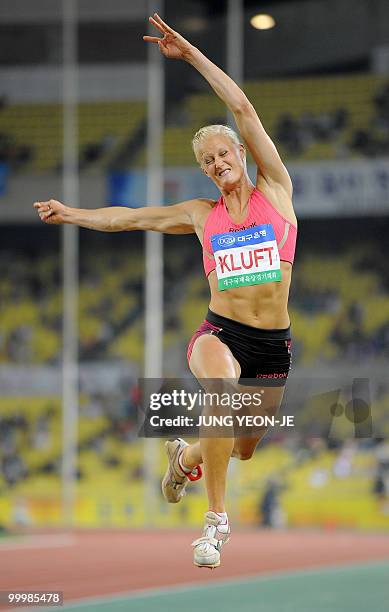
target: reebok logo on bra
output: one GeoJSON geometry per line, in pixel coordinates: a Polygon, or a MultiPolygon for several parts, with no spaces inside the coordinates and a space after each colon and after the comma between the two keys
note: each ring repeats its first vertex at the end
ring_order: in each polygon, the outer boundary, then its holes
{"type": "Polygon", "coordinates": [[[253,222],[247,226],[245,226],[238,228],[234,228],[232,227],[228,229],[228,232],[237,232],[245,230],[256,226],[257,224],[255,221],[253,222]]]}

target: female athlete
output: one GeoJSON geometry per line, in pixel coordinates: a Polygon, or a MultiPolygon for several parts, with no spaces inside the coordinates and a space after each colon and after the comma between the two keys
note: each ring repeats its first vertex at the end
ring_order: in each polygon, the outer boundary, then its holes
{"type": "MultiPolygon", "coordinates": [[[[290,366],[290,322],[287,307],[298,225],[292,204],[292,185],[290,177],[272,141],[263,127],[254,108],[244,93],[233,80],[158,16],[154,14],[149,20],[162,36],[144,36],[144,41],[157,44],[165,58],[184,60],[195,68],[208,82],[215,92],[233,114],[240,133],[257,166],[256,183],[251,182],[247,172],[245,146],[231,128],[220,125],[205,126],[193,138],[194,153],[202,171],[212,180],[222,194],[218,200],[195,199],[169,206],[136,208],[112,207],[93,210],[73,208],[54,200],[34,204],[42,221],[49,224],[69,223],[100,231],[150,230],[174,234],[196,233],[202,246],[204,268],[210,287],[210,304],[206,318],[191,340],[188,350],[189,368],[203,386],[205,380],[235,381],[237,385],[245,379],[255,380],[265,392],[265,413],[273,416],[280,406],[290,366]]],[[[225,504],[226,477],[230,456],[245,460],[250,459],[258,443],[267,431],[265,427],[244,435],[225,437],[201,437],[199,441],[190,445],[180,439],[166,443],[168,467],[161,486],[167,502],[176,503],[180,501],[190,480],[196,480],[201,474],[200,464],[204,464],[209,509],[206,514],[203,536],[193,543],[195,566],[213,568],[219,566],[222,545],[228,541],[230,530],[225,504]]]]}

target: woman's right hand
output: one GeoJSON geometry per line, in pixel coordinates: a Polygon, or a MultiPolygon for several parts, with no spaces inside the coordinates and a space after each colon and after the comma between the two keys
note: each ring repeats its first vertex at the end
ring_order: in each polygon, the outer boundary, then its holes
{"type": "Polygon", "coordinates": [[[157,13],[154,13],[153,17],[149,17],[150,22],[163,36],[163,38],[150,36],[143,36],[143,40],[147,42],[157,43],[162,54],[169,59],[177,59],[188,60],[194,48],[188,41],[177,32],[175,31],[162,20],[157,13]]]}
{"type": "Polygon", "coordinates": [[[69,209],[64,205],[58,201],[52,199],[45,202],[35,202],[33,206],[37,211],[41,220],[47,224],[53,224],[57,225],[65,223],[67,214],[66,214],[69,209]]]}

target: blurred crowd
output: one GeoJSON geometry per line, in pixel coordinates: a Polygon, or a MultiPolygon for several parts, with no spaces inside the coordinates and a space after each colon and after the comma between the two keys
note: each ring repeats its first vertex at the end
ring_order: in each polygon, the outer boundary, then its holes
{"type": "MultiPolygon", "coordinates": [[[[284,102],[270,126],[266,126],[271,136],[282,149],[282,154],[288,159],[310,159],[309,152],[318,144],[319,148],[313,155],[312,159],[320,159],[387,156],[389,152],[389,82],[385,82],[370,93],[370,100],[363,97],[363,109],[359,107],[362,101],[356,97],[355,108],[351,106],[348,97],[333,110],[326,110],[325,101],[320,104],[320,100],[333,96],[330,80],[326,92],[314,91],[311,109],[298,112],[305,92],[297,92],[297,107],[293,108],[293,97],[288,105],[284,102]],[[358,121],[359,111],[362,118],[358,121]]],[[[101,106],[101,115],[94,128],[93,121],[89,127],[89,138],[79,146],[79,170],[83,171],[90,168],[110,169],[114,168],[129,169],[134,165],[138,166],[143,156],[146,134],[145,105],[139,116],[129,111],[127,119],[134,122],[129,130],[125,114],[122,119],[122,133],[118,132],[109,124],[110,111],[101,106]],[[105,120],[107,127],[102,130],[98,126],[105,120]]],[[[18,130],[17,114],[12,119],[12,128],[7,129],[8,120],[1,121],[1,116],[9,107],[9,103],[4,96],[0,101],[0,163],[12,171],[22,171],[26,168],[59,172],[62,166],[60,152],[56,150],[55,161],[50,160],[50,153],[58,144],[59,131],[52,143],[53,131],[40,140],[35,135],[31,142],[21,140],[23,133],[12,130],[18,130]]],[[[200,124],[225,122],[225,116],[198,109],[199,117],[191,112],[192,103],[189,97],[174,105],[174,111],[167,115],[166,130],[172,130],[165,140],[172,142],[164,153],[170,165],[182,165],[182,145],[180,140],[175,141],[177,128],[196,131],[200,124]]],[[[267,99],[260,102],[265,115],[272,108],[272,103],[267,99]]],[[[45,118],[39,117],[40,129],[45,130],[45,118]]],[[[191,153],[189,158],[185,157],[185,164],[193,164],[191,153]]],[[[282,98],[288,95],[287,82],[282,98]]],[[[27,104],[24,111],[28,116],[30,112],[27,104]]],[[[201,104],[206,108],[208,103],[204,100],[201,104]]],[[[260,82],[257,95],[260,101],[260,82]]],[[[370,87],[367,81],[364,88],[370,87]]],[[[52,112],[60,113],[58,108],[52,112]]],[[[343,77],[334,77],[335,81],[343,77]]],[[[333,102],[329,107],[335,107],[333,102]]]]}
{"type": "MultiPolygon", "coordinates": [[[[333,481],[341,481],[345,482],[357,479],[368,480],[371,486],[366,495],[377,500],[379,514],[385,517],[389,517],[389,442],[385,439],[369,439],[362,440],[348,439],[341,442],[322,438],[302,438],[292,446],[289,442],[287,446],[292,453],[291,460],[287,470],[280,472],[275,471],[273,475],[266,479],[258,500],[258,523],[261,527],[277,529],[286,527],[288,518],[283,507],[282,493],[294,487],[289,477],[303,466],[311,468],[308,473],[307,487],[313,490],[325,489],[333,481]],[[331,467],[324,458],[329,451],[331,455],[331,467]],[[361,468],[361,457],[364,458],[365,466],[361,468]]],[[[262,452],[260,447],[257,452],[262,452]]]]}
{"type": "MultiPolygon", "coordinates": [[[[382,316],[389,308],[389,275],[384,266],[377,270],[374,252],[379,246],[375,245],[370,255],[361,256],[359,251],[349,246],[342,259],[335,259],[342,270],[342,277],[327,271],[334,265],[331,259],[314,256],[307,246],[297,259],[290,303],[294,320],[294,363],[298,364],[301,357],[307,363],[347,359],[352,362],[389,357],[389,317],[382,316]],[[321,346],[316,344],[309,324],[316,319],[325,322],[321,346]],[[369,283],[370,289],[365,291],[363,299],[356,297],[361,280],[369,283]],[[306,261],[311,273],[305,274],[306,261]]],[[[80,336],[79,353],[81,361],[96,361],[108,359],[127,359],[141,365],[143,356],[142,329],[144,312],[142,271],[143,260],[140,254],[136,254],[138,264],[131,266],[135,251],[128,247],[123,258],[120,245],[116,252],[109,247],[99,249],[100,263],[95,265],[93,251],[80,259],[80,291],[79,318],[80,336]]],[[[57,365],[61,362],[62,340],[62,311],[59,260],[54,254],[44,256],[12,250],[1,252],[0,273],[4,272],[4,279],[0,286],[0,298],[4,304],[0,316],[0,363],[57,365]]],[[[169,342],[181,361],[191,332],[206,310],[208,289],[205,280],[199,284],[199,259],[194,245],[187,249],[185,257],[167,251],[165,266],[165,334],[169,342]]]]}
{"type": "Polygon", "coordinates": [[[368,157],[385,156],[389,155],[389,82],[383,86],[373,98],[374,114],[369,128],[364,130],[356,130],[350,145],[351,150],[368,157]]]}
{"type": "Polygon", "coordinates": [[[335,142],[348,123],[348,114],[346,108],[340,108],[332,113],[325,113],[315,114],[311,112],[305,112],[296,118],[289,114],[282,115],[279,119],[276,128],[275,141],[283,145],[289,157],[295,157],[300,155],[311,145],[316,142],[335,142]]]}
{"type": "Polygon", "coordinates": [[[290,157],[297,157],[303,153],[314,143],[333,143],[336,157],[348,157],[355,154],[367,157],[385,156],[389,154],[389,83],[386,83],[374,96],[371,102],[373,111],[369,126],[363,129],[353,128],[351,132],[351,137],[346,141],[341,137],[345,129],[349,127],[349,114],[346,107],[340,107],[332,112],[323,112],[319,113],[303,112],[300,116],[296,117],[291,114],[285,114],[279,117],[274,135],[276,142],[281,143],[290,157]]]}
{"type": "MultiPolygon", "coordinates": [[[[12,415],[4,417],[0,414],[0,460],[1,470],[0,475],[2,475],[4,484],[9,487],[12,487],[29,476],[32,472],[24,456],[23,450],[28,449],[43,450],[51,447],[52,440],[52,435],[50,431],[50,423],[54,416],[55,412],[51,406],[45,412],[40,415],[34,423],[30,422],[26,413],[21,406],[12,415]]],[[[40,470],[45,471],[46,466],[42,466],[40,470]]]]}
{"type": "MultiPolygon", "coordinates": [[[[38,414],[30,414],[28,402],[19,401],[15,403],[15,409],[6,416],[2,415],[0,406],[0,490],[14,487],[30,477],[51,474],[59,477],[61,473],[61,452],[62,444],[60,439],[62,426],[59,402],[53,403],[42,400],[38,414]]],[[[81,453],[90,451],[100,458],[102,468],[118,467],[122,464],[120,448],[137,438],[138,428],[139,387],[135,384],[119,390],[116,394],[98,393],[89,396],[81,392],[80,411],[80,433],[77,451],[81,453]]],[[[81,481],[85,476],[82,467],[78,466],[76,476],[81,481]]],[[[129,474],[129,478],[139,478],[142,472],[140,468],[129,474]]]]}

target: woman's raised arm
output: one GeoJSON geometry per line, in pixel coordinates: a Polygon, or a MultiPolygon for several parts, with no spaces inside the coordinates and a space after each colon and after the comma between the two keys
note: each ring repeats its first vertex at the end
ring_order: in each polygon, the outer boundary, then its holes
{"type": "Polygon", "coordinates": [[[163,36],[163,38],[148,36],[143,37],[145,41],[158,44],[161,52],[168,58],[185,60],[198,70],[233,114],[240,132],[246,143],[252,155],[260,173],[267,181],[278,183],[283,186],[288,194],[292,195],[292,185],[291,180],[274,144],[266,132],[254,108],[240,87],[225,73],[207,58],[204,54],[166,24],[158,15],[154,14],[149,20],[159,31],[163,36]]]}

